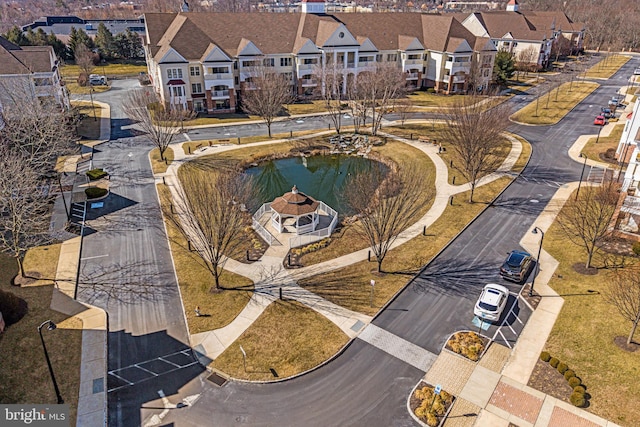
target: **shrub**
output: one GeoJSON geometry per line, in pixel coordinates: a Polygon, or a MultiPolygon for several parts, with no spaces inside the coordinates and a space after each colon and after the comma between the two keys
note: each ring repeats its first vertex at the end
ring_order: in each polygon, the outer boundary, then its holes
{"type": "Polygon", "coordinates": [[[574,376],[570,378],[569,377],[568,382],[569,386],[573,388],[582,384],[580,377],[574,376]]]}
{"type": "Polygon", "coordinates": [[[578,393],[580,393],[584,395],[586,391],[585,387],[581,385],[579,385],[573,388],[573,392],[578,393]]]}
{"type": "Polygon", "coordinates": [[[570,401],[574,406],[578,407],[582,407],[585,405],[586,401],[585,396],[583,393],[573,392],[570,397],[570,401]]]}
{"type": "Polygon", "coordinates": [[[478,360],[484,349],[484,343],[479,335],[474,332],[457,332],[451,337],[447,343],[448,348],[455,353],[460,354],[474,361],[478,360]]]}
{"type": "Polygon", "coordinates": [[[20,298],[13,293],[0,290],[0,312],[1,312],[6,325],[9,326],[21,320],[28,312],[28,306],[26,301],[20,298]]]}
{"type": "Polygon", "coordinates": [[[632,248],[633,253],[636,255],[640,256],[640,242],[634,242],[632,248]]]}
{"type": "Polygon", "coordinates": [[[575,372],[573,370],[569,369],[564,373],[564,378],[568,381],[570,378],[575,377],[575,372]]]}
{"type": "Polygon", "coordinates": [[[540,355],[540,359],[545,362],[549,362],[551,358],[551,357],[550,353],[546,351],[542,351],[540,355]]]}
{"type": "Polygon", "coordinates": [[[108,190],[103,188],[97,187],[90,187],[85,189],[85,193],[88,199],[94,199],[99,198],[105,196],[108,192],[108,190]]]}
{"type": "Polygon", "coordinates": [[[107,172],[100,168],[96,168],[98,169],[93,169],[86,172],[86,174],[91,182],[92,181],[98,180],[107,176],[107,172]]]}
{"type": "Polygon", "coordinates": [[[549,364],[556,369],[560,362],[558,358],[552,357],[549,362],[549,364]]]}
{"type": "Polygon", "coordinates": [[[557,369],[560,374],[564,374],[568,369],[568,365],[566,363],[562,362],[560,362],[557,367],[557,369]]]}

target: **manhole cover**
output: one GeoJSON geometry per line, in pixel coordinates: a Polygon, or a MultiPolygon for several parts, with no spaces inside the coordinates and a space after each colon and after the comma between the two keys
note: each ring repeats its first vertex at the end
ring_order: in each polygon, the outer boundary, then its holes
{"type": "Polygon", "coordinates": [[[224,385],[228,380],[224,377],[219,374],[214,372],[214,373],[210,375],[207,379],[215,384],[220,387],[224,385]]]}

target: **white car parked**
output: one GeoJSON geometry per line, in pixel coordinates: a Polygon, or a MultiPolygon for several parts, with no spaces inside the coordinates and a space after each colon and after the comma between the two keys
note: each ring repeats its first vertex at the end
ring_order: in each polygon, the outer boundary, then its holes
{"type": "Polygon", "coordinates": [[[503,286],[496,284],[487,284],[483,289],[482,293],[475,305],[474,310],[474,314],[483,320],[494,322],[499,319],[508,299],[509,293],[508,289],[503,286]]]}

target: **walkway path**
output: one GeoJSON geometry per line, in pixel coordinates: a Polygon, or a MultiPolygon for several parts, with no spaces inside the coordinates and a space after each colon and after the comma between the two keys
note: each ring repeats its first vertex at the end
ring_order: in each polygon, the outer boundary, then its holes
{"type": "MultiPolygon", "coordinates": [[[[223,266],[226,270],[250,278],[254,283],[254,291],[251,299],[238,316],[229,324],[219,329],[191,335],[191,346],[206,358],[212,360],[216,358],[242,334],[279,295],[280,291],[288,299],[295,300],[314,310],[334,323],[350,338],[355,338],[372,317],[346,309],[298,286],[297,280],[348,266],[367,259],[368,249],[360,250],[325,262],[291,271],[283,269],[284,258],[288,252],[288,239],[283,239],[283,246],[271,246],[260,260],[251,264],[245,264],[228,258],[223,266]]],[[[397,139],[422,151],[431,159],[435,166],[436,172],[435,188],[436,192],[434,203],[425,215],[400,235],[393,244],[392,249],[399,246],[422,233],[423,229],[432,225],[444,212],[449,203],[450,197],[470,190],[470,184],[452,185],[448,183],[448,170],[446,164],[438,154],[438,146],[427,143],[399,138],[389,134],[380,134],[387,137],[397,139]]],[[[165,173],[159,177],[167,183],[175,201],[180,199],[181,195],[177,173],[179,166],[198,157],[235,149],[274,143],[284,141],[280,140],[243,145],[220,145],[212,147],[204,147],[189,155],[185,155],[182,143],[173,145],[174,160],[165,173]]],[[[512,144],[511,151],[498,170],[480,180],[478,186],[485,185],[510,173],[522,150],[522,145],[516,138],[508,137],[512,144]]],[[[175,208],[179,211],[181,203],[174,203],[175,208]]],[[[330,131],[317,134],[323,135],[330,131]]]]}

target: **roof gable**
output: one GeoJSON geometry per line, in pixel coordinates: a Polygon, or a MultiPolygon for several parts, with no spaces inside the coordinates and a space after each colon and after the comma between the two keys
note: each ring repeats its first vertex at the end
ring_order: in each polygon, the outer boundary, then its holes
{"type": "Polygon", "coordinates": [[[251,41],[244,38],[243,37],[238,46],[238,52],[237,56],[259,56],[263,55],[262,51],[251,41]]]}
{"type": "Polygon", "coordinates": [[[157,53],[162,55],[158,63],[184,63],[189,62],[174,49],[169,47],[165,50],[163,49],[157,53]]]}
{"type": "Polygon", "coordinates": [[[458,53],[469,53],[473,51],[473,50],[467,41],[464,39],[453,37],[449,39],[446,50],[447,52],[458,53]]]}
{"type": "Polygon", "coordinates": [[[400,50],[408,51],[415,50],[424,50],[424,47],[416,37],[407,36],[399,35],[398,40],[398,46],[400,50]]]}
{"type": "Polygon", "coordinates": [[[231,58],[221,49],[213,43],[210,43],[202,58],[202,62],[230,62],[231,58]]]}
{"type": "Polygon", "coordinates": [[[302,45],[293,53],[302,54],[316,54],[320,53],[320,51],[316,45],[310,40],[306,38],[302,38],[304,39],[301,39],[302,45]]]}
{"type": "Polygon", "coordinates": [[[344,24],[340,24],[336,25],[327,21],[322,21],[319,23],[318,34],[322,33],[328,35],[320,46],[359,46],[359,44],[355,37],[349,32],[344,24]]]}
{"type": "Polygon", "coordinates": [[[362,52],[378,52],[378,50],[371,40],[368,38],[358,38],[360,45],[359,51],[362,52]]]}

